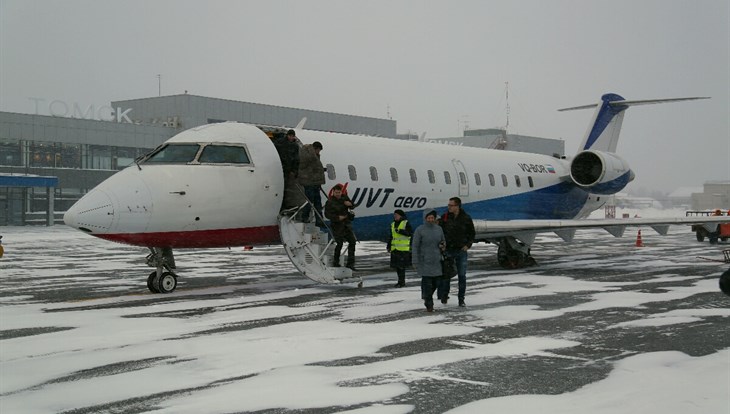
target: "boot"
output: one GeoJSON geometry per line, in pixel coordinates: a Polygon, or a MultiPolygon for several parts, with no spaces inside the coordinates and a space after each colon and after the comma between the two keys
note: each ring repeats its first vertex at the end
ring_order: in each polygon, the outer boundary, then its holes
{"type": "Polygon", "coordinates": [[[402,275],[400,271],[398,273],[398,281],[395,286],[396,287],[400,288],[401,287],[405,287],[405,276],[403,273],[402,275]]]}
{"type": "Polygon", "coordinates": [[[346,267],[354,271],[356,270],[355,265],[355,261],[354,257],[349,257],[349,255],[346,261],[346,267]]]}

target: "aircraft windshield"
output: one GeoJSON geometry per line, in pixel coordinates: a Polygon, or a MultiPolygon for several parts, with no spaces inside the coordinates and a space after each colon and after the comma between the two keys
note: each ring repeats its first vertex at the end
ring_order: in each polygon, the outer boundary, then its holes
{"type": "Polygon", "coordinates": [[[162,148],[158,151],[150,156],[144,163],[188,163],[193,161],[199,149],[199,144],[171,144],[162,148]]]}
{"type": "Polygon", "coordinates": [[[249,158],[244,148],[239,146],[207,145],[203,150],[203,151],[199,158],[199,163],[218,163],[241,164],[249,164],[250,162],[249,158]]]}

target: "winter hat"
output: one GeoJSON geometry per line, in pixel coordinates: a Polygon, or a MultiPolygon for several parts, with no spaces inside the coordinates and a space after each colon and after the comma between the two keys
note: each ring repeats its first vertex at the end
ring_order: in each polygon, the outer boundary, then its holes
{"type": "Polygon", "coordinates": [[[424,217],[424,218],[432,215],[435,218],[439,217],[438,216],[438,214],[436,210],[430,210],[424,217]]]}
{"type": "Polygon", "coordinates": [[[394,213],[399,215],[401,218],[405,219],[406,217],[406,215],[404,211],[400,209],[396,209],[394,212],[394,213]]]}

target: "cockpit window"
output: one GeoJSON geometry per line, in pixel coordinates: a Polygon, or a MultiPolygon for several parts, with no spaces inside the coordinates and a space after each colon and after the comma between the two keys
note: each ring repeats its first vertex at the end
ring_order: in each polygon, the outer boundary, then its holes
{"type": "Polygon", "coordinates": [[[163,147],[154,153],[145,160],[145,163],[188,163],[193,161],[199,149],[199,144],[170,144],[163,147]]]}
{"type": "Polygon", "coordinates": [[[242,164],[248,164],[251,163],[244,147],[236,146],[214,145],[207,145],[203,150],[199,158],[199,163],[219,163],[242,164]]]}

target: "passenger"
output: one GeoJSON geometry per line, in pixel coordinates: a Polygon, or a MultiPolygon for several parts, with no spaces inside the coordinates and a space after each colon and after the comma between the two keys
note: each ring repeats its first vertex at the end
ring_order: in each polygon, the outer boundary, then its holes
{"type": "Polygon", "coordinates": [[[285,137],[280,137],[275,141],[275,145],[281,159],[284,176],[295,178],[299,169],[299,150],[301,143],[298,139],[294,130],[290,129],[287,133],[285,137]]]}
{"type": "Polygon", "coordinates": [[[320,186],[325,183],[325,177],[324,168],[320,158],[320,151],[324,148],[320,142],[316,141],[312,144],[307,144],[300,148],[299,153],[299,165],[298,178],[299,182],[303,187],[306,198],[312,203],[306,205],[302,210],[303,222],[310,222],[311,204],[315,209],[315,213],[316,225],[323,228],[324,224],[321,218],[322,213],[321,190],[320,186]]]}
{"type": "Polygon", "coordinates": [[[437,213],[434,209],[425,214],[423,224],[417,228],[412,238],[412,259],[413,265],[421,277],[421,296],[424,302],[427,312],[433,312],[433,293],[437,288],[442,275],[441,255],[444,250],[446,245],[444,233],[441,227],[436,223],[437,213]]]}
{"type": "MultiPolygon", "coordinates": [[[[448,211],[442,217],[440,225],[443,228],[446,240],[446,249],[445,256],[454,258],[456,264],[458,277],[458,303],[460,307],[465,307],[466,277],[468,250],[473,244],[475,236],[475,229],[471,217],[465,212],[461,206],[461,199],[458,197],[451,197],[448,203],[448,211]]],[[[450,283],[450,278],[443,278],[439,286],[438,293],[438,297],[442,303],[446,304],[449,297],[450,283]]]]}
{"type": "Polygon", "coordinates": [[[282,208],[286,210],[301,206],[305,200],[299,189],[296,178],[299,170],[299,148],[301,144],[296,135],[294,130],[289,130],[286,136],[277,138],[274,142],[278,153],[281,160],[284,178],[284,194],[282,208]]]}
{"type": "Polygon", "coordinates": [[[390,226],[390,231],[387,240],[387,251],[390,252],[390,267],[396,269],[398,280],[395,287],[405,287],[405,276],[406,268],[410,267],[412,262],[410,247],[411,237],[413,233],[412,227],[408,221],[404,210],[396,209],[393,214],[394,220],[390,226]]]}
{"type": "Polygon", "coordinates": [[[340,257],[341,251],[344,241],[348,241],[348,253],[346,263],[346,267],[355,270],[355,246],[356,240],[352,228],[352,220],[355,216],[350,210],[355,207],[348,196],[343,194],[343,185],[337,184],[332,188],[331,195],[325,205],[325,217],[331,220],[332,229],[336,243],[333,260],[333,267],[340,267],[340,257]]]}

